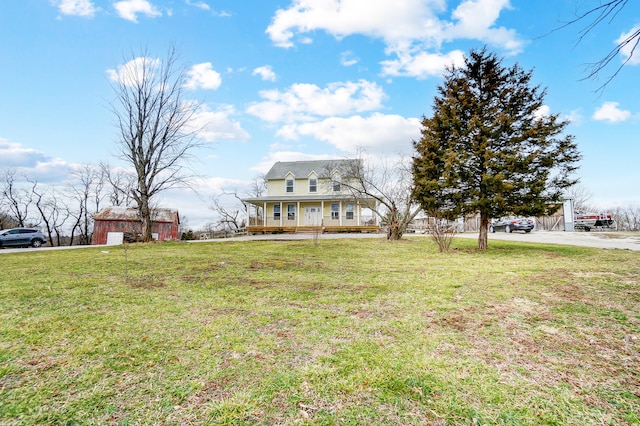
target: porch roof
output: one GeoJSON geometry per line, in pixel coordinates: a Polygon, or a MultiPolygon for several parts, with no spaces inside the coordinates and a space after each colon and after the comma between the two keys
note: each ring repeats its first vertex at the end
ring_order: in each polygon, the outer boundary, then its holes
{"type": "Polygon", "coordinates": [[[264,203],[268,203],[281,202],[285,203],[290,202],[315,202],[319,203],[323,201],[327,202],[336,201],[352,201],[367,205],[375,203],[375,198],[371,197],[357,197],[347,194],[326,194],[322,195],[304,195],[282,196],[268,196],[252,198],[243,198],[242,201],[248,203],[260,206],[264,203]]]}

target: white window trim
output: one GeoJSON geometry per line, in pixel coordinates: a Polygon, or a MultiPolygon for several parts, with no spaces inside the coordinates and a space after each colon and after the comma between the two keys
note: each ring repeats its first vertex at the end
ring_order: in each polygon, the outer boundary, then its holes
{"type": "Polygon", "coordinates": [[[336,174],[335,174],[332,179],[332,192],[341,192],[342,190],[342,180],[340,176],[336,174]],[[338,186],[338,188],[336,191],[336,186],[338,186]]]}
{"type": "Polygon", "coordinates": [[[287,176],[285,179],[285,193],[289,194],[290,193],[295,193],[295,178],[292,176],[287,176]],[[292,183],[291,188],[293,189],[290,191],[288,191],[288,187],[289,189],[288,182],[291,181],[292,183]]]}
{"type": "Polygon", "coordinates": [[[346,203],[345,206],[345,219],[348,220],[354,220],[355,218],[355,204],[353,203],[346,203]],[[350,212],[352,216],[350,219],[348,216],[350,212]],[[351,210],[349,210],[349,206],[351,206],[351,210]]]}
{"type": "Polygon", "coordinates": [[[309,193],[317,193],[318,191],[318,180],[317,176],[313,175],[308,178],[308,189],[309,193]],[[314,180],[315,180],[315,191],[312,191],[311,188],[311,181],[314,180]]]}
{"type": "Polygon", "coordinates": [[[296,204],[287,204],[287,220],[296,220],[297,218],[297,208],[296,204]],[[289,214],[290,210],[289,207],[293,207],[293,218],[290,218],[289,214]]]}
{"type": "Polygon", "coordinates": [[[330,216],[331,220],[340,220],[340,207],[341,209],[340,203],[331,203],[330,206],[330,216]],[[337,210],[332,209],[334,208],[332,207],[337,206],[337,210]],[[336,213],[337,217],[334,218],[334,213],[336,213]]]}

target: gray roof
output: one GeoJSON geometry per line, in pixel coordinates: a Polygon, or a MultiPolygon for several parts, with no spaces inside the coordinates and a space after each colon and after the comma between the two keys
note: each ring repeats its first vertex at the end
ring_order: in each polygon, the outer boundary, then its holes
{"type": "Polygon", "coordinates": [[[355,197],[351,194],[330,194],[328,195],[316,195],[272,196],[268,196],[252,198],[243,198],[242,201],[248,203],[260,206],[264,203],[283,202],[281,203],[294,202],[314,202],[319,203],[323,201],[327,202],[336,201],[351,201],[355,202],[357,201],[364,205],[373,205],[376,201],[374,197],[366,196],[361,196],[355,197]]]}
{"type": "Polygon", "coordinates": [[[305,178],[314,172],[319,176],[326,176],[335,171],[348,170],[352,169],[354,164],[360,164],[362,160],[350,159],[342,160],[325,160],[305,161],[283,162],[276,162],[266,175],[266,180],[275,179],[284,179],[289,172],[296,178],[305,178]]]}

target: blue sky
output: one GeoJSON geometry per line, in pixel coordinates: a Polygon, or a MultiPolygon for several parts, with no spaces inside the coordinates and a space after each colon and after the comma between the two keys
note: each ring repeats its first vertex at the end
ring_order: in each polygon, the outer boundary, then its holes
{"type": "Polygon", "coordinates": [[[534,82],[548,89],[546,108],[571,120],[566,132],[574,135],[583,156],[579,173],[583,187],[592,193],[591,203],[601,208],[640,205],[640,89],[638,81],[640,54],[636,54],[603,91],[596,91],[626,58],[623,53],[596,79],[583,80],[586,65],[605,56],[621,36],[640,25],[640,2],[629,2],[624,11],[577,40],[584,22],[547,34],[599,2],[595,0],[449,0],[53,0],[19,0],[0,3],[0,65],[0,170],[10,168],[45,183],[63,182],[78,165],[106,161],[117,166],[114,118],[108,107],[113,98],[111,75],[129,60],[146,49],[150,55],[162,59],[171,45],[175,45],[192,78],[185,90],[186,96],[204,102],[198,117],[206,147],[197,152],[198,162],[192,165],[197,175],[198,192],[174,191],[162,195],[161,204],[178,208],[194,228],[213,217],[208,199],[223,189],[244,192],[249,182],[277,161],[350,157],[363,148],[374,159],[412,153],[411,141],[419,137],[419,119],[429,114],[445,64],[458,63],[469,49],[485,45],[504,59],[504,65],[518,64],[534,71],[534,82]]]}

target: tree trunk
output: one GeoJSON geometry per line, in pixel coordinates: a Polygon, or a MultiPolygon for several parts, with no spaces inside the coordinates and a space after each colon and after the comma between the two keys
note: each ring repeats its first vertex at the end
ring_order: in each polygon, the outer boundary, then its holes
{"type": "Polygon", "coordinates": [[[480,225],[478,243],[478,249],[482,250],[486,250],[488,247],[488,234],[489,218],[486,213],[481,213],[480,220],[480,225]]]}
{"type": "Polygon", "coordinates": [[[392,201],[390,210],[389,215],[389,219],[387,235],[387,240],[400,240],[403,232],[402,225],[399,212],[394,202],[392,201]]]}
{"type": "Polygon", "coordinates": [[[152,232],[153,224],[151,214],[151,210],[149,206],[149,201],[147,197],[141,197],[139,209],[142,229],[142,240],[145,242],[149,242],[153,240],[152,232]]]}
{"type": "Polygon", "coordinates": [[[401,237],[399,224],[397,220],[391,220],[388,227],[387,235],[387,239],[390,240],[399,240],[401,237]]]}

